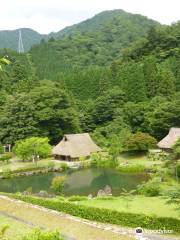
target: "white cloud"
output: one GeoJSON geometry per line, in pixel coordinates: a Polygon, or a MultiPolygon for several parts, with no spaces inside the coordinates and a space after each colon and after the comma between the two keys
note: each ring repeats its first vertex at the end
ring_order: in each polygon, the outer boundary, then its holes
{"type": "Polygon", "coordinates": [[[87,18],[91,17],[95,14],[105,10],[116,9],[122,9],[129,12],[135,13],[139,13],[166,24],[170,24],[170,23],[175,21],[180,20],[180,1],[178,0],[62,0],[7,0],[1,1],[0,12],[0,29],[13,29],[21,27],[29,27],[34,29],[42,33],[47,33],[51,31],[57,31],[68,25],[70,25],[86,19],[87,18]]]}

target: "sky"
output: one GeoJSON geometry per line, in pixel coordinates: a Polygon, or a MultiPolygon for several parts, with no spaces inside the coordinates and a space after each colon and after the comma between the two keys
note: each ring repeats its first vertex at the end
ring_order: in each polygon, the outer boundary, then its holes
{"type": "Polygon", "coordinates": [[[150,18],[158,21],[163,24],[170,24],[179,20],[180,20],[180,0],[62,0],[0,0],[0,30],[11,30],[24,27],[31,28],[41,33],[46,33],[59,31],[65,27],[82,21],[92,17],[96,14],[106,10],[118,9],[122,9],[128,12],[141,14],[150,18]]]}

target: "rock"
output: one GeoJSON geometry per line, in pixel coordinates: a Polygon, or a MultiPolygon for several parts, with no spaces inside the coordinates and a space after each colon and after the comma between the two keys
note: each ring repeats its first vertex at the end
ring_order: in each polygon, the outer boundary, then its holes
{"type": "Polygon", "coordinates": [[[61,167],[59,167],[55,166],[54,168],[53,166],[53,171],[58,172],[60,172],[62,170],[61,167]]]}
{"type": "Polygon", "coordinates": [[[29,192],[27,191],[25,191],[21,194],[24,195],[29,195],[29,192]]]}
{"type": "Polygon", "coordinates": [[[106,194],[107,195],[112,195],[112,190],[110,186],[108,185],[106,185],[104,189],[104,191],[106,194]]]}
{"type": "Polygon", "coordinates": [[[48,197],[48,195],[47,191],[41,190],[38,194],[38,196],[43,197],[48,197]]]}
{"type": "Polygon", "coordinates": [[[89,193],[88,198],[90,201],[93,197],[93,195],[91,194],[90,195],[89,193]]]}
{"type": "Polygon", "coordinates": [[[97,194],[97,197],[106,196],[106,194],[104,190],[100,189],[97,194]]]}

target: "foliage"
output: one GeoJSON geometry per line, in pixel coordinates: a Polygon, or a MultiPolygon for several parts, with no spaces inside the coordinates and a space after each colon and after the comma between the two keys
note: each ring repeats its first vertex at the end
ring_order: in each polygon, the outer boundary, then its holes
{"type": "Polygon", "coordinates": [[[81,201],[87,200],[89,199],[85,196],[72,196],[68,198],[68,201],[72,202],[81,201]]]}
{"type": "Polygon", "coordinates": [[[63,170],[64,171],[68,170],[69,168],[69,166],[65,163],[61,163],[60,166],[63,170]]]}
{"type": "Polygon", "coordinates": [[[42,231],[38,228],[36,228],[36,229],[31,232],[33,233],[31,233],[26,236],[22,237],[22,239],[20,240],[63,240],[63,239],[59,232],[57,231],[49,232],[51,231],[42,231]]]}
{"type": "Polygon", "coordinates": [[[138,193],[143,194],[143,195],[151,197],[160,195],[161,188],[160,185],[160,180],[155,178],[151,180],[149,180],[149,181],[138,186],[138,193]]]}
{"type": "Polygon", "coordinates": [[[78,205],[67,201],[56,201],[48,199],[44,199],[36,198],[31,196],[13,195],[7,194],[10,196],[24,201],[51,209],[58,211],[67,213],[76,216],[90,220],[95,221],[106,223],[116,224],[117,225],[133,227],[137,227],[137,221],[142,228],[153,229],[170,229],[175,232],[179,232],[180,220],[172,218],[149,216],[141,214],[136,214],[130,213],[120,212],[113,210],[83,206],[79,204],[78,205]]]}
{"type": "Polygon", "coordinates": [[[167,192],[167,198],[168,196],[167,204],[176,204],[177,206],[178,211],[180,211],[180,187],[179,184],[176,188],[172,189],[171,190],[167,192]]]}
{"type": "Polygon", "coordinates": [[[134,134],[132,134],[128,137],[125,144],[125,147],[126,151],[146,151],[151,148],[156,146],[156,139],[154,138],[148,134],[146,133],[138,132],[134,134]]]}
{"type": "Polygon", "coordinates": [[[123,196],[126,202],[126,208],[129,208],[130,207],[130,203],[133,199],[132,200],[133,196],[134,192],[135,194],[135,190],[127,191],[127,190],[123,188],[122,191],[121,195],[123,196]]]}
{"type": "Polygon", "coordinates": [[[7,225],[3,225],[0,229],[0,239],[4,239],[2,238],[6,235],[5,234],[9,227],[9,225],[5,224],[7,225]]]}
{"type": "Polygon", "coordinates": [[[44,158],[48,156],[51,152],[51,145],[50,147],[48,138],[30,137],[32,138],[25,138],[27,139],[17,141],[13,149],[14,152],[17,156],[23,160],[28,160],[33,159],[33,161],[37,160],[40,158],[38,157],[44,158]]]}
{"type": "Polygon", "coordinates": [[[52,188],[54,192],[58,195],[63,195],[64,193],[64,189],[66,177],[64,176],[57,176],[53,178],[51,184],[51,190],[52,188]]]}
{"type": "Polygon", "coordinates": [[[179,138],[175,144],[174,144],[173,148],[174,154],[175,152],[177,159],[180,155],[180,140],[179,138]]]}
{"type": "Polygon", "coordinates": [[[3,71],[3,65],[9,65],[11,62],[7,59],[4,57],[2,58],[0,58],[0,72],[3,71]]]}
{"type": "Polygon", "coordinates": [[[0,162],[4,162],[8,163],[9,161],[13,156],[13,154],[11,153],[4,153],[4,154],[0,156],[0,162]]]}
{"type": "MultiPolygon", "coordinates": [[[[27,54],[19,54],[11,50],[0,50],[0,59],[5,55],[11,64],[4,66],[8,73],[1,72],[0,77],[0,142],[13,144],[18,140],[33,137],[49,137],[51,145],[57,144],[65,133],[91,132],[96,143],[111,154],[107,162],[102,159],[101,163],[105,165],[113,162],[121,151],[146,151],[155,145],[155,140],[151,136],[159,140],[166,136],[170,127],[180,126],[180,53],[179,49],[180,43],[179,37],[180,29],[180,22],[169,26],[163,26],[153,21],[139,15],[129,14],[121,10],[102,12],[89,20],[63,30],[57,33],[50,33],[40,44],[34,45],[27,54]]],[[[28,33],[37,43],[42,36],[23,28],[22,34],[28,33]]]]}
{"type": "Polygon", "coordinates": [[[57,143],[62,136],[64,132],[71,133],[80,131],[79,121],[77,111],[72,97],[65,91],[60,89],[58,85],[50,81],[42,81],[40,85],[34,88],[27,93],[20,93],[8,96],[4,104],[0,113],[0,139],[5,143],[13,143],[17,140],[22,139],[33,136],[48,136],[52,143],[57,143]]]}
{"type": "Polygon", "coordinates": [[[118,171],[126,173],[137,173],[144,172],[146,170],[144,165],[136,164],[132,165],[121,165],[117,167],[118,171]]]}

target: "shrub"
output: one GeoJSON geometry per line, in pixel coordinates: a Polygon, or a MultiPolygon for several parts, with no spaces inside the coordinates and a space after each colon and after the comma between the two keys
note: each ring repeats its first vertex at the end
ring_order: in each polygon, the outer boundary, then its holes
{"type": "Polygon", "coordinates": [[[72,196],[68,198],[68,201],[73,201],[71,202],[76,201],[84,201],[89,199],[85,196],[72,196]]]}
{"type": "Polygon", "coordinates": [[[5,168],[7,169],[4,169],[2,176],[3,174],[3,178],[10,178],[11,176],[11,169],[9,168],[5,168]]]}
{"type": "Polygon", "coordinates": [[[62,196],[58,196],[56,199],[58,200],[56,201],[65,201],[66,199],[66,198],[62,196]]]}
{"type": "Polygon", "coordinates": [[[175,204],[177,205],[177,209],[180,213],[180,186],[178,185],[176,186],[172,189],[166,192],[166,194],[168,198],[167,204],[175,204]]]}
{"type": "Polygon", "coordinates": [[[26,236],[22,237],[22,239],[20,240],[63,240],[63,239],[59,232],[58,231],[48,232],[50,231],[46,232],[42,231],[38,228],[36,228],[36,229],[31,232],[33,233],[31,233],[26,236]]]}
{"type": "Polygon", "coordinates": [[[5,153],[0,157],[0,161],[5,162],[7,162],[8,164],[9,160],[13,157],[13,154],[11,153],[5,153]]]}
{"type": "Polygon", "coordinates": [[[133,173],[144,172],[145,170],[145,166],[138,164],[135,165],[121,166],[120,165],[117,169],[121,172],[129,173],[133,173]]]}
{"type": "Polygon", "coordinates": [[[95,200],[115,200],[117,198],[113,196],[99,196],[95,198],[97,199],[95,200]]]}
{"type": "Polygon", "coordinates": [[[49,161],[47,166],[49,167],[47,168],[53,168],[55,165],[55,163],[51,161],[49,161]]]}
{"type": "Polygon", "coordinates": [[[151,197],[160,195],[161,189],[160,184],[160,180],[155,178],[156,179],[149,180],[149,181],[138,186],[138,193],[142,194],[146,196],[151,197]]]}
{"type": "Polygon", "coordinates": [[[0,239],[5,239],[3,238],[5,234],[9,227],[10,226],[6,224],[4,225],[0,228],[0,239]]]}
{"type": "Polygon", "coordinates": [[[79,204],[78,205],[71,202],[65,201],[64,202],[60,201],[55,201],[51,199],[46,199],[29,196],[25,196],[21,195],[22,196],[11,194],[5,194],[14,198],[30,203],[45,207],[51,209],[69,214],[90,220],[95,221],[114,224],[124,226],[136,228],[139,224],[142,228],[153,229],[170,229],[175,232],[180,233],[180,220],[172,218],[164,217],[149,216],[142,214],[129,213],[123,212],[119,212],[114,210],[84,206],[79,204]]]}
{"type": "Polygon", "coordinates": [[[67,163],[61,163],[60,167],[64,170],[62,171],[65,171],[69,169],[69,165],[68,167],[67,163]]]}
{"type": "Polygon", "coordinates": [[[51,189],[53,189],[55,193],[59,195],[63,195],[64,193],[64,186],[66,177],[64,176],[57,176],[53,178],[52,181],[51,185],[51,189]]]}

